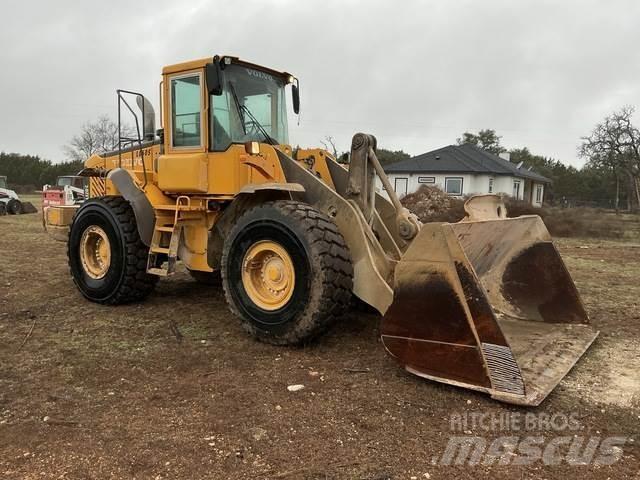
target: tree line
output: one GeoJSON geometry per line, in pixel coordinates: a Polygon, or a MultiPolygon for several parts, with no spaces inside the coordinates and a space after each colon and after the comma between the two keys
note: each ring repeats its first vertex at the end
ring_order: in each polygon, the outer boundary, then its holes
{"type": "Polygon", "coordinates": [[[596,125],[591,135],[581,138],[582,143],[578,146],[578,155],[586,161],[585,165],[579,169],[552,158],[534,154],[526,147],[507,149],[501,143],[501,137],[492,129],[481,130],[477,133],[466,132],[456,140],[458,144],[469,143],[497,155],[508,152],[511,162],[531,168],[536,172],[552,180],[545,194],[545,200],[553,204],[586,205],[613,208],[617,210],[623,206],[629,211],[637,211],[640,200],[640,183],[638,176],[640,169],[640,133],[630,120],[635,110],[630,107],[625,107],[605,118],[603,122],[596,125]]]}
{"type": "Polygon", "coordinates": [[[13,187],[18,186],[27,187],[40,188],[45,184],[55,184],[57,176],[69,175],[73,175],[79,172],[83,167],[83,161],[76,161],[60,163],[55,163],[37,156],[0,152],[0,175],[7,176],[8,185],[13,187]]]}

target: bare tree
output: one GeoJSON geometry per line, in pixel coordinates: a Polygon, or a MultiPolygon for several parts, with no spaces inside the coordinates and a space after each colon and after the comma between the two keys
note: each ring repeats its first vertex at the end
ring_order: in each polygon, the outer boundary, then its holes
{"type": "Polygon", "coordinates": [[[325,149],[326,150],[333,155],[333,157],[337,160],[339,157],[336,146],[335,141],[335,140],[332,136],[326,135],[324,141],[320,141],[325,149]]]}
{"type": "MultiPolygon", "coordinates": [[[[634,107],[626,106],[619,111],[607,116],[602,123],[597,124],[590,136],[582,138],[583,142],[579,149],[579,155],[588,160],[591,165],[603,168],[611,169],[616,177],[617,185],[615,197],[619,197],[619,185],[621,177],[626,180],[628,206],[628,210],[637,210],[640,206],[640,130],[633,125],[631,118],[635,111],[634,107]]],[[[618,207],[618,198],[616,198],[616,210],[618,207]]]]}
{"type": "MultiPolygon", "coordinates": [[[[92,155],[97,153],[101,153],[113,150],[117,148],[119,139],[118,130],[118,123],[103,114],[95,122],[88,122],[83,125],[79,134],[73,136],[69,143],[63,147],[65,153],[69,161],[84,161],[92,155]]],[[[131,132],[131,128],[123,125],[123,136],[130,136],[131,132]]]]}

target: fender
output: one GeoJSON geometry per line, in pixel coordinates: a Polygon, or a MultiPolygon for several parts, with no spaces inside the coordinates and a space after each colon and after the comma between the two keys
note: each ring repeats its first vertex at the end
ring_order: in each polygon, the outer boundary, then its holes
{"type": "Polygon", "coordinates": [[[221,269],[220,258],[225,238],[237,219],[246,211],[254,206],[273,200],[286,199],[290,199],[292,195],[305,192],[304,187],[298,183],[277,183],[252,184],[247,185],[242,188],[231,203],[225,208],[220,217],[215,223],[209,233],[208,246],[208,265],[215,270],[221,269]]]}
{"type": "Polygon", "coordinates": [[[132,206],[136,220],[137,227],[140,238],[145,245],[150,246],[155,223],[155,215],[154,210],[149,200],[144,192],[136,184],[128,171],[122,168],[116,168],[108,172],[107,177],[114,185],[120,193],[132,206]]]}

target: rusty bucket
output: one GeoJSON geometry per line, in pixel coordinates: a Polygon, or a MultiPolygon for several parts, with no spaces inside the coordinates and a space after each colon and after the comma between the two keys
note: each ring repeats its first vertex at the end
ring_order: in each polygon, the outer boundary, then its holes
{"type": "Polygon", "coordinates": [[[397,265],[394,276],[394,301],[383,317],[381,333],[384,346],[408,371],[422,377],[486,392],[499,401],[523,405],[538,405],[568,372],[599,334],[592,327],[574,284],[540,217],[534,215],[508,219],[502,205],[488,220],[486,212],[475,216],[471,213],[464,221],[454,224],[425,224],[397,265]]]}

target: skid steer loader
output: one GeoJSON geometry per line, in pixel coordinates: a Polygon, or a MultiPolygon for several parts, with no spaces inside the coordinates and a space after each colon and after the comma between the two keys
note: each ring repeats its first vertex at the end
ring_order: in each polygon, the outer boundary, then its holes
{"type": "Polygon", "coordinates": [[[37,213],[36,207],[30,202],[21,200],[17,193],[7,187],[7,176],[0,176],[0,215],[15,215],[37,213]]]}
{"type": "Polygon", "coordinates": [[[68,236],[68,260],[75,285],[88,300],[108,305],[141,300],[151,292],[158,278],[174,273],[180,260],[197,280],[214,282],[220,274],[228,305],[255,338],[275,344],[298,344],[315,337],[343,315],[354,295],[382,313],[381,336],[386,350],[408,371],[426,378],[487,392],[497,400],[524,405],[538,405],[575,363],[596,337],[575,287],[539,216],[506,218],[506,211],[498,196],[475,197],[466,203],[467,218],[457,224],[422,224],[401,205],[377,159],[375,137],[360,133],[353,136],[349,170],[322,149],[292,149],[288,140],[285,92],[290,88],[294,113],[299,113],[299,82],[293,75],[252,64],[230,56],[216,57],[164,67],[160,84],[161,128],[156,132],[152,104],[138,92],[117,91],[119,129],[123,113],[134,117],[136,136],[121,136],[116,151],[89,157],[81,174],[89,178],[89,199],[81,205],[48,207],[45,228],[57,236],[68,236]],[[380,178],[390,199],[376,191],[375,176],[380,178]]]}

